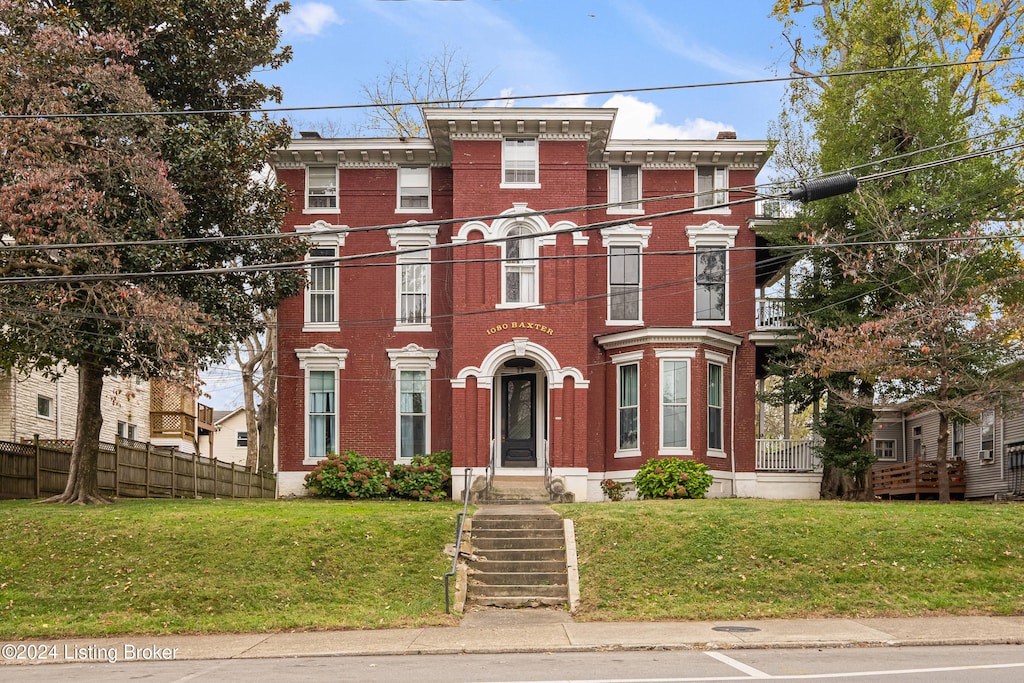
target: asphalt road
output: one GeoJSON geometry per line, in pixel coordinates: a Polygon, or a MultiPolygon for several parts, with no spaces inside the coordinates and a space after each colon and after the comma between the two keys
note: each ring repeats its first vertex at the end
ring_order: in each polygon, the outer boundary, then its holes
{"type": "Polygon", "coordinates": [[[804,680],[853,681],[898,681],[902,683],[1017,683],[1024,679],[1024,646],[987,646],[871,647],[835,649],[658,650],[654,651],[471,655],[329,656],[292,658],[21,665],[3,667],[2,678],[5,683],[58,680],[68,683],[107,683],[142,680],[155,683],[195,681],[348,681],[364,683],[467,683],[531,682],[680,683],[687,681],[804,680]]]}

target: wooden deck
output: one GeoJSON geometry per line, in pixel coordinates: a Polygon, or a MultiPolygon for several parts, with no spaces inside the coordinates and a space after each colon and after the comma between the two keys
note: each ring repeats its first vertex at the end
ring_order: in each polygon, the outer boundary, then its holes
{"type": "MultiPolygon", "coordinates": [[[[913,461],[908,463],[875,464],[871,470],[874,494],[878,496],[914,496],[914,500],[920,500],[922,496],[938,496],[939,490],[938,465],[937,461],[913,461]]],[[[962,497],[966,490],[965,469],[965,462],[961,460],[946,462],[950,480],[950,494],[954,496],[958,495],[962,497]]]]}

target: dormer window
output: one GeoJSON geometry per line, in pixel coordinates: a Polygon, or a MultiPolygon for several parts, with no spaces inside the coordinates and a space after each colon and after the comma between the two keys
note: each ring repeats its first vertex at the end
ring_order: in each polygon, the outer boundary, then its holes
{"type": "Polygon", "coordinates": [[[337,169],[333,166],[310,166],[307,170],[307,209],[337,209],[337,169]]]}
{"type": "Polygon", "coordinates": [[[538,146],[536,138],[505,138],[503,149],[503,186],[536,186],[538,182],[538,146]]]}

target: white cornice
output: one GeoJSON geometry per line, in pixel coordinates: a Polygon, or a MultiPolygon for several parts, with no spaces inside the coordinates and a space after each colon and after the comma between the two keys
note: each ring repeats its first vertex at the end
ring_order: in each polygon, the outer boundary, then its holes
{"type": "Polygon", "coordinates": [[[644,344],[700,344],[711,345],[731,351],[742,344],[742,338],[715,330],[704,328],[642,328],[638,329],[597,336],[595,340],[604,350],[610,350],[644,344]]]}

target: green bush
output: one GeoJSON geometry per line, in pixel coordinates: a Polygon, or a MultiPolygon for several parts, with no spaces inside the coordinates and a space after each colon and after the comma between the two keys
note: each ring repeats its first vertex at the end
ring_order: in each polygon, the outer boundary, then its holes
{"type": "Polygon", "coordinates": [[[388,486],[392,493],[398,497],[419,500],[439,501],[449,498],[451,494],[451,453],[447,451],[440,451],[432,454],[415,456],[409,464],[398,463],[393,466],[388,486]]]}
{"type": "Polygon", "coordinates": [[[704,498],[713,481],[712,475],[708,474],[708,466],[691,460],[672,458],[653,459],[644,464],[634,478],[635,489],[641,498],[704,498]]]}
{"type": "Polygon", "coordinates": [[[310,472],[305,476],[305,486],[313,495],[321,497],[354,499],[382,497],[387,493],[388,467],[383,461],[366,458],[353,451],[349,450],[342,455],[330,454],[310,472]]]}

